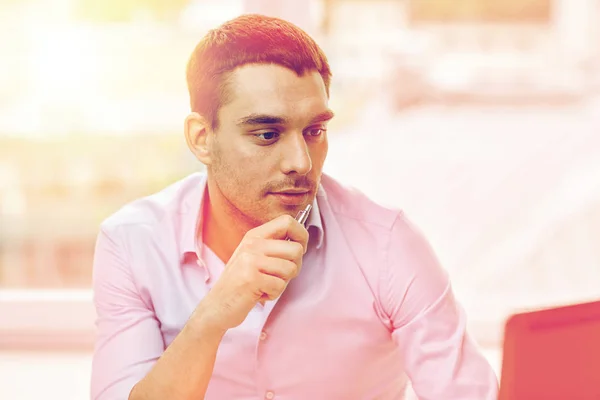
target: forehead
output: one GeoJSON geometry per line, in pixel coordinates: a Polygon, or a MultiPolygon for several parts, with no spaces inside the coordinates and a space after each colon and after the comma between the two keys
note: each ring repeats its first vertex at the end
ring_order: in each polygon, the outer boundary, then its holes
{"type": "Polygon", "coordinates": [[[228,102],[221,110],[234,117],[256,113],[261,113],[293,117],[320,113],[327,109],[328,99],[325,86],[321,75],[316,71],[308,71],[299,77],[294,71],[278,65],[251,64],[238,68],[233,72],[228,81],[228,102]]]}

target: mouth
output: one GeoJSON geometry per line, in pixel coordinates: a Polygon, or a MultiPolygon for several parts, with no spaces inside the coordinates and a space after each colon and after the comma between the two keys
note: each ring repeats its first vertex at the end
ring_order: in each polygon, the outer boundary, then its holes
{"type": "Polygon", "coordinates": [[[273,194],[288,194],[292,195],[301,194],[305,194],[309,193],[309,190],[305,189],[289,189],[291,190],[286,190],[278,192],[273,192],[273,194]]]}
{"type": "Polygon", "coordinates": [[[288,205],[292,205],[297,206],[305,203],[311,191],[305,190],[285,190],[287,191],[275,192],[269,193],[278,199],[281,204],[288,205]]]}

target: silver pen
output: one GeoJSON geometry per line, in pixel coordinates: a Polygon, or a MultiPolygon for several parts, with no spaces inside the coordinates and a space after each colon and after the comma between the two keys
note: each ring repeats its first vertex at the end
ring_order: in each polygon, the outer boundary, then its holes
{"type": "MultiPolygon", "coordinates": [[[[298,222],[304,225],[309,215],[312,208],[312,204],[308,204],[303,210],[299,211],[295,218],[298,222]]],[[[286,238],[287,241],[290,241],[290,237],[286,238]]]]}

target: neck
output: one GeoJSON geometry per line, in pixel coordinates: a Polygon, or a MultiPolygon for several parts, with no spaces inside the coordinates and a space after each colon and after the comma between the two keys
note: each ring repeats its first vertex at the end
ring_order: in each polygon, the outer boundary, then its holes
{"type": "Polygon", "coordinates": [[[219,189],[212,180],[208,179],[204,196],[202,236],[203,242],[226,264],[248,230],[252,228],[232,205],[222,195],[219,189]]]}

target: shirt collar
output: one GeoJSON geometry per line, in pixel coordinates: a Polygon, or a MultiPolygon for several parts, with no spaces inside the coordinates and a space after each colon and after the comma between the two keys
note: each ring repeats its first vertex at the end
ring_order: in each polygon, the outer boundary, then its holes
{"type": "MultiPolygon", "coordinates": [[[[206,174],[202,172],[200,181],[193,188],[186,198],[181,208],[181,220],[182,226],[180,239],[181,259],[188,253],[196,253],[200,259],[202,240],[202,213],[204,202],[206,187],[206,174]]],[[[310,234],[315,236],[316,249],[321,249],[324,239],[324,232],[322,219],[318,203],[318,199],[325,199],[326,195],[322,185],[319,185],[313,204],[312,210],[306,223],[307,228],[310,234]]]]}

